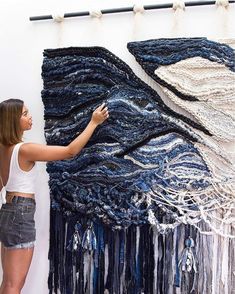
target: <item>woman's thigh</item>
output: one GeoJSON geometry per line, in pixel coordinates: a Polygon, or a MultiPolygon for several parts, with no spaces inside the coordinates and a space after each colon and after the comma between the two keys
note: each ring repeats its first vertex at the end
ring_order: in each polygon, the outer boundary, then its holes
{"type": "Polygon", "coordinates": [[[9,249],[5,248],[2,244],[1,251],[2,261],[3,277],[4,281],[13,284],[18,284],[23,282],[27,275],[31,262],[33,254],[34,249],[33,247],[29,248],[19,249],[9,249]]]}

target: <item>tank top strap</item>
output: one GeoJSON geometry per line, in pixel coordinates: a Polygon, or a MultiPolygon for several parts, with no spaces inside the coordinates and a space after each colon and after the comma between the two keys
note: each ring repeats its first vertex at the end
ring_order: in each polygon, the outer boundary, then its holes
{"type": "Polygon", "coordinates": [[[21,145],[25,143],[23,142],[19,142],[21,143],[17,143],[14,147],[13,152],[18,152],[21,145]]]}
{"type": "Polygon", "coordinates": [[[21,142],[19,143],[18,143],[14,146],[11,157],[9,171],[9,179],[11,176],[12,172],[14,172],[16,168],[17,170],[19,167],[18,155],[20,146],[25,142],[21,142]]]}
{"type": "Polygon", "coordinates": [[[18,157],[19,149],[22,144],[24,144],[24,142],[19,142],[21,143],[17,143],[14,147],[12,152],[11,161],[12,162],[17,160],[18,163],[18,157]]]}

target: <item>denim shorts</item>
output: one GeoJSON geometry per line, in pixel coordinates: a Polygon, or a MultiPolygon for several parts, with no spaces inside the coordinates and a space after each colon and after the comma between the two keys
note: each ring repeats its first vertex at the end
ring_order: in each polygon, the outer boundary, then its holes
{"type": "Polygon", "coordinates": [[[35,224],[34,217],[36,206],[35,200],[31,198],[22,197],[18,196],[14,196],[12,203],[3,204],[0,210],[0,241],[5,248],[11,249],[28,248],[33,247],[35,242],[36,236],[35,224]]]}

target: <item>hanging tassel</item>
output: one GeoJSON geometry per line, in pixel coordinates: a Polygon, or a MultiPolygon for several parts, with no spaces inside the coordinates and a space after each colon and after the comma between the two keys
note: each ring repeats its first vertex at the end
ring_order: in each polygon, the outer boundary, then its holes
{"type": "Polygon", "coordinates": [[[195,275],[197,272],[196,261],[195,254],[194,254],[192,249],[195,245],[195,243],[193,239],[189,236],[189,238],[185,240],[185,246],[186,246],[183,251],[181,257],[179,261],[178,266],[182,273],[183,277],[182,278],[180,274],[179,277],[179,281],[181,286],[181,290],[184,291],[184,288],[187,288],[188,293],[189,292],[189,288],[190,281],[189,277],[193,274],[193,282],[192,287],[190,291],[190,293],[194,290],[195,280],[195,275]],[[184,276],[184,282],[182,286],[182,280],[181,280],[184,276]]]}
{"type": "Polygon", "coordinates": [[[86,250],[92,251],[97,249],[97,239],[93,229],[93,225],[91,223],[86,230],[83,237],[82,242],[82,248],[86,250]]]}
{"type": "Polygon", "coordinates": [[[81,238],[79,232],[79,231],[81,227],[81,226],[78,221],[75,226],[74,225],[75,231],[70,241],[69,240],[69,245],[67,247],[68,250],[71,251],[78,251],[79,246],[81,243],[81,238]]]}
{"type": "Polygon", "coordinates": [[[196,262],[194,254],[192,251],[192,249],[195,245],[194,241],[190,236],[185,242],[186,247],[183,251],[183,252],[179,261],[179,266],[182,272],[192,272],[193,269],[195,273],[197,273],[196,262]]]}

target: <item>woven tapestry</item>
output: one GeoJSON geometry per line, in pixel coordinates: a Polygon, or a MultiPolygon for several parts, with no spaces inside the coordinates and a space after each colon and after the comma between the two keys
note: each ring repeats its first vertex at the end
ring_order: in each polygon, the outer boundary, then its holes
{"type": "MultiPolygon", "coordinates": [[[[210,125],[206,124],[206,114],[212,106],[217,115],[223,100],[233,104],[234,92],[231,81],[234,77],[234,55],[232,47],[213,42],[218,50],[208,49],[211,41],[199,39],[167,39],[130,43],[128,47],[147,72],[177,100],[189,103],[202,101],[207,107],[190,108],[195,116],[203,109],[202,119],[193,120],[174,111],[165,104],[158,93],[136,76],[129,66],[105,48],[99,47],[76,47],[45,50],[42,71],[44,86],[42,97],[45,109],[45,135],[48,145],[67,145],[83,130],[89,121],[93,110],[103,102],[108,105],[110,118],[99,126],[82,152],[72,159],[47,163],[51,200],[50,223],[50,248],[49,253],[50,269],[48,282],[50,293],[98,293],[126,293],[130,294],[153,293],[212,293],[212,282],[222,273],[212,274],[213,257],[211,249],[214,233],[217,237],[217,249],[222,250],[220,244],[225,236],[231,241],[235,231],[231,226],[233,198],[233,168],[227,155],[214,141],[215,134],[221,139],[232,140],[234,133],[234,116],[229,108],[221,111],[229,129],[224,130],[215,117],[210,125]],[[221,93],[211,102],[213,94],[203,95],[204,88],[192,86],[190,78],[196,70],[194,63],[200,64],[200,70],[210,74],[218,67],[226,83],[221,85],[221,93]],[[189,87],[177,86],[182,77],[189,87]],[[184,76],[172,72],[187,71],[184,76]],[[175,54],[173,48],[179,48],[175,54]]],[[[232,273],[228,277],[231,287],[235,285],[232,273]]]]}
{"type": "Polygon", "coordinates": [[[198,121],[208,129],[210,133],[224,140],[235,140],[235,57],[233,48],[227,45],[211,41],[204,38],[178,38],[176,39],[161,39],[138,42],[133,42],[128,44],[128,49],[136,58],[146,72],[156,81],[161,85],[163,90],[172,101],[188,111],[198,121]]]}

